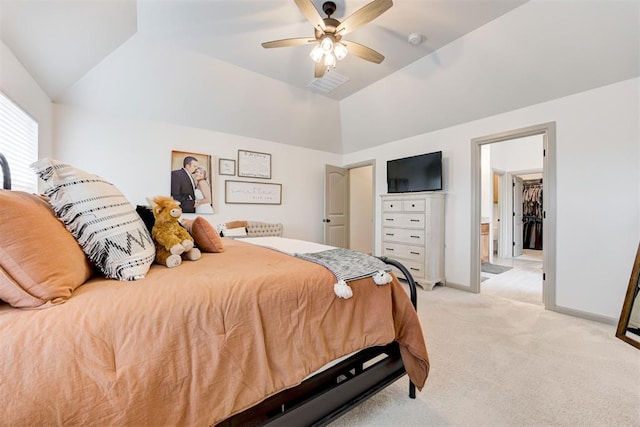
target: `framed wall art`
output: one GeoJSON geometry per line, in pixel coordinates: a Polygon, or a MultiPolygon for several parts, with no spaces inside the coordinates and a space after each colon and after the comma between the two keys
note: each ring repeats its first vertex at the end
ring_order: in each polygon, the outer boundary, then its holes
{"type": "Polygon", "coordinates": [[[634,262],[628,287],[616,333],[617,337],[639,349],[640,349],[640,245],[639,243],[634,262]]]}
{"type": "Polygon", "coordinates": [[[214,214],[213,203],[213,190],[211,178],[212,174],[212,156],[207,154],[179,151],[172,151],[171,162],[171,197],[180,202],[183,213],[214,214]]]}
{"type": "Polygon", "coordinates": [[[271,179],[271,154],[244,150],[238,150],[238,176],[243,177],[267,179],[271,179]]]}
{"type": "Polygon", "coordinates": [[[225,159],[221,158],[220,160],[219,158],[219,165],[218,170],[220,175],[224,175],[235,176],[236,172],[235,171],[236,162],[232,159],[225,159]]]}
{"type": "Polygon", "coordinates": [[[227,180],[225,183],[225,203],[234,204],[270,204],[277,205],[281,204],[282,198],[282,185],[274,183],[239,181],[227,180]]]}

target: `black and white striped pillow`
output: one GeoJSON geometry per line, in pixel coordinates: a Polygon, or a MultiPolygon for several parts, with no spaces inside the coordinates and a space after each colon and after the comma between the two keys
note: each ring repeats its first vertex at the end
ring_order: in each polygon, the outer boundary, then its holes
{"type": "Polygon", "coordinates": [[[115,186],[96,175],[91,174],[56,160],[44,158],[31,165],[40,179],[44,182],[44,194],[50,198],[50,203],[58,217],[73,235],[89,258],[103,273],[106,277],[121,280],[136,280],[144,278],[154,260],[155,250],[153,241],[147,229],[135,209],[115,186]]]}

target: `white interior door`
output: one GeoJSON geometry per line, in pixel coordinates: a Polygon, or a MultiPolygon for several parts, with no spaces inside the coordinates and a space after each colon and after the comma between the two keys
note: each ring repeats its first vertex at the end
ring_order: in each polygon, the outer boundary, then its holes
{"type": "Polygon", "coordinates": [[[323,223],[324,221],[324,243],[328,245],[345,248],[349,248],[349,170],[331,165],[326,165],[325,172],[325,209],[323,223]]]}
{"type": "Polygon", "coordinates": [[[522,178],[515,176],[513,179],[513,198],[512,196],[513,204],[513,257],[517,257],[523,255],[523,182],[522,178]]]}
{"type": "Polygon", "coordinates": [[[372,254],[374,249],[374,226],[375,200],[373,180],[373,164],[368,165],[349,167],[349,249],[365,253],[372,254]]]}

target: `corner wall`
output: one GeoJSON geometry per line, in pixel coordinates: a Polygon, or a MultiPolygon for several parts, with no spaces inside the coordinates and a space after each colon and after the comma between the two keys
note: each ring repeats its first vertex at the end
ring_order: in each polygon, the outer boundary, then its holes
{"type": "Polygon", "coordinates": [[[19,61],[8,47],[0,40],[0,88],[5,94],[38,122],[38,127],[39,149],[38,156],[43,157],[50,156],[52,151],[52,101],[45,93],[38,84],[19,61]]]}

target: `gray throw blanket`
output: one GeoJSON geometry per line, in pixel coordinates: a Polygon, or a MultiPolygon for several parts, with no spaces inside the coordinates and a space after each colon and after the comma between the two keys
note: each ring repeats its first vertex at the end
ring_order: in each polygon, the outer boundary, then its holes
{"type": "Polygon", "coordinates": [[[389,266],[379,259],[367,254],[351,250],[340,248],[336,248],[315,253],[305,253],[307,254],[296,253],[297,257],[319,264],[330,270],[340,280],[348,281],[370,276],[372,276],[381,270],[387,272],[392,270],[389,266]]]}

